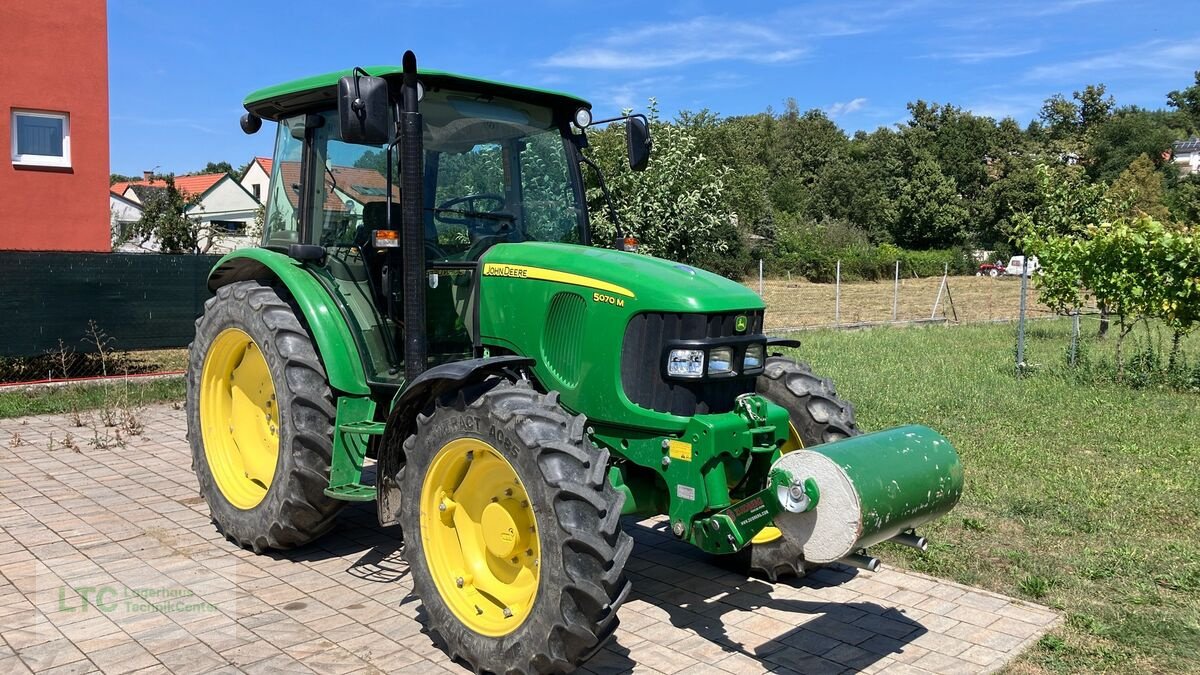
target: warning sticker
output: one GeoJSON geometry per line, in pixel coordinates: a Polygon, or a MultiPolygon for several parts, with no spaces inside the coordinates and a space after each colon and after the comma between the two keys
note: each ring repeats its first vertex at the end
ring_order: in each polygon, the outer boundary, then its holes
{"type": "Polygon", "coordinates": [[[677,459],[683,461],[692,461],[692,444],[681,441],[669,440],[669,454],[672,459],[677,459]]]}

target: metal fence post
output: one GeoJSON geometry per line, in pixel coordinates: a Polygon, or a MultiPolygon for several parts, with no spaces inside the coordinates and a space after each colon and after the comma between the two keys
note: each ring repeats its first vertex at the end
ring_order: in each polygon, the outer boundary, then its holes
{"type": "Polygon", "coordinates": [[[836,266],[835,289],[835,324],[840,326],[840,276],[841,262],[839,259],[836,266]]]}
{"type": "Polygon", "coordinates": [[[1027,304],[1028,274],[1028,259],[1024,258],[1022,263],[1018,330],[1016,362],[1016,371],[1019,376],[1024,366],[1026,312],[1027,304]]]}
{"type": "Polygon", "coordinates": [[[898,301],[899,279],[899,274],[900,262],[898,259],[895,263],[894,284],[892,322],[897,321],[898,315],[898,301]]]}
{"type": "Polygon", "coordinates": [[[1072,318],[1072,334],[1069,353],[1069,366],[1074,367],[1077,362],[1077,352],[1080,333],[1080,313],[1077,308],[1071,312],[1072,318]]]}
{"type": "Polygon", "coordinates": [[[948,269],[948,263],[944,269],[944,274],[940,284],[933,308],[932,307],[930,318],[931,320],[935,318],[937,309],[940,303],[940,300],[947,283],[948,269]]]}
{"type": "Polygon", "coordinates": [[[760,258],[759,263],[759,268],[758,272],[759,280],[759,293],[760,297],[764,297],[763,259],[760,258]]]}

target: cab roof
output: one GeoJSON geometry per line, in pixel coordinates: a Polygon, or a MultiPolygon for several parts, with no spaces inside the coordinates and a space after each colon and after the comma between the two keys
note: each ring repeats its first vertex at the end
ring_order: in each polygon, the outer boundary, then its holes
{"type": "MultiPolygon", "coordinates": [[[[310,111],[330,109],[336,107],[336,90],[338,79],[352,74],[352,68],[295,80],[257,90],[246,97],[243,103],[246,110],[261,118],[276,121],[291,115],[310,111]]],[[[418,69],[418,76],[427,91],[443,88],[453,90],[486,93],[572,111],[580,107],[590,108],[591,104],[584,99],[567,93],[518,85],[428,69],[418,69]]],[[[402,67],[398,65],[363,67],[369,75],[387,78],[391,87],[398,87],[402,77],[402,67]]]]}

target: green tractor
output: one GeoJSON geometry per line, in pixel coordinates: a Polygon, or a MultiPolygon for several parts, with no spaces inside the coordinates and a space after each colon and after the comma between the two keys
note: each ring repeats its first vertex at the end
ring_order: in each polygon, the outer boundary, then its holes
{"type": "MultiPolygon", "coordinates": [[[[262,246],[233,252],[216,263],[190,353],[187,412],[194,470],[216,525],[230,541],[258,552],[302,546],[329,531],[346,503],[375,500],[382,525],[400,525],[413,585],[426,610],[428,631],[448,653],[481,673],[571,671],[609,638],[631,585],[623,572],[634,542],[621,528],[622,515],[665,515],[674,536],[745,570],[772,579],[836,560],[873,569],[866,547],[884,539],[923,546],[912,529],[950,510],[962,491],[962,468],[951,445],[936,432],[917,425],[860,435],[851,405],[809,367],[774,353],[797,344],[764,335],[764,302],[744,286],[692,267],[635,253],[633,238],[618,234],[611,249],[592,245],[582,167],[598,172],[586,154],[591,105],[576,96],[418,68],[410,51],[400,67],[357,68],[269,87],[246,97],[242,129],[253,134],[266,119],[278,123],[262,246]]],[[[652,146],[645,117],[627,116],[603,122],[624,124],[631,168],[644,169],[652,146]]]]}

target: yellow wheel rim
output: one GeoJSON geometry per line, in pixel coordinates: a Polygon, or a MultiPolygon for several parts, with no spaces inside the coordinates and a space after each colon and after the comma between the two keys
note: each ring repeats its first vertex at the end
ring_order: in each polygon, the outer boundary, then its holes
{"type": "Polygon", "coordinates": [[[258,506],[270,488],[279,455],[279,415],[274,386],[268,366],[259,347],[248,334],[238,328],[229,328],[217,335],[206,354],[199,383],[199,408],[201,432],[206,460],[219,490],[229,503],[242,510],[258,506]]]}
{"type": "Polygon", "coordinates": [[[519,627],[530,614],[537,595],[539,576],[540,544],[535,516],[527,493],[514,468],[494,447],[479,439],[463,437],[449,442],[437,452],[423,480],[420,498],[420,535],[425,558],[439,593],[456,617],[474,632],[491,637],[505,636],[519,627]]]}
{"type": "MultiPolygon", "coordinates": [[[[751,540],[751,544],[764,544],[779,539],[782,535],[781,531],[773,525],[769,525],[760,530],[751,540]]],[[[790,432],[788,440],[780,450],[781,454],[786,454],[793,451],[804,448],[803,442],[793,423],[789,423],[790,432]]]]}

